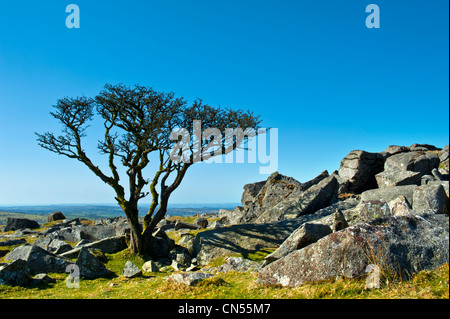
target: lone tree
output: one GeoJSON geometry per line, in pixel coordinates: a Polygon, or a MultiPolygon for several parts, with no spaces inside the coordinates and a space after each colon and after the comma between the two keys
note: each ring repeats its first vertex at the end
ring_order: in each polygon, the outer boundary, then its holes
{"type": "Polygon", "coordinates": [[[174,93],[158,92],[149,87],[139,86],[111,85],[107,84],[101,92],[93,98],[80,97],[59,99],[54,107],[56,111],[50,114],[62,124],[62,135],[56,136],[52,133],[36,134],[40,146],[55,153],[80,161],[104,182],[113,188],[116,200],[124,212],[131,227],[130,251],[140,254],[151,254],[151,246],[152,234],[158,222],[164,218],[170,196],[180,185],[189,167],[198,161],[202,161],[205,154],[209,157],[227,153],[243,145],[244,137],[241,128],[256,131],[260,122],[259,117],[247,111],[216,108],[205,104],[199,99],[190,104],[183,98],[176,98],[174,93]],[[98,142],[98,149],[105,157],[110,172],[106,172],[93,163],[83,147],[83,142],[89,122],[96,118],[103,120],[104,134],[98,142]],[[203,128],[222,133],[228,128],[239,128],[241,134],[235,134],[232,139],[225,138],[223,134],[212,135],[207,138],[188,139],[173,133],[181,128],[192,137],[196,128],[194,122],[200,120],[203,128]],[[152,198],[150,207],[144,218],[143,226],[139,222],[138,201],[150,194],[152,198]],[[152,160],[156,161],[154,177],[150,179],[144,178],[144,170],[152,160]],[[122,183],[117,165],[118,160],[123,165],[128,181],[126,185],[122,183]],[[216,143],[217,148],[211,149],[211,142],[216,143]],[[183,161],[174,159],[182,157],[183,161]]]}

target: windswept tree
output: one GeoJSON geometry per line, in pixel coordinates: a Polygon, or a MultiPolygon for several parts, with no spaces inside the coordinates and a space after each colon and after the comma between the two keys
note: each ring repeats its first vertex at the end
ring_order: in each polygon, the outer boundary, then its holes
{"type": "Polygon", "coordinates": [[[140,254],[151,254],[151,246],[152,234],[156,226],[165,216],[170,196],[180,185],[189,167],[205,159],[227,153],[243,145],[245,135],[249,136],[256,131],[260,122],[259,118],[248,111],[225,109],[209,106],[198,99],[190,104],[183,98],[176,98],[174,93],[158,92],[148,87],[140,86],[108,85],[94,98],[81,97],[73,98],[65,98],[58,100],[51,115],[62,124],[62,135],[57,136],[51,132],[36,134],[40,146],[57,154],[78,160],[84,164],[99,178],[115,191],[115,199],[124,212],[131,227],[130,250],[140,254]],[[83,142],[91,120],[102,120],[104,128],[104,135],[99,137],[98,146],[99,152],[104,155],[108,169],[102,169],[92,161],[84,147],[83,142]],[[138,202],[149,195],[151,196],[151,204],[141,226],[138,217],[138,202]],[[199,137],[195,123],[200,122],[203,130],[210,132],[209,136],[199,137]],[[150,178],[144,176],[144,170],[153,162],[154,175],[150,178]],[[231,129],[238,129],[231,139],[224,132],[231,129]],[[123,183],[121,179],[126,172],[127,183],[123,183]],[[117,168],[121,163],[123,170],[117,168]]]}

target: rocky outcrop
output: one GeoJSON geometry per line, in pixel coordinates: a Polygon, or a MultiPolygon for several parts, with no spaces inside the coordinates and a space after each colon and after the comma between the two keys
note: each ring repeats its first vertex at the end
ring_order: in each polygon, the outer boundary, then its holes
{"type": "MultiPolygon", "coordinates": [[[[354,278],[365,275],[366,267],[370,264],[376,265],[385,271],[398,272],[404,277],[424,269],[434,269],[449,261],[448,245],[449,231],[448,213],[449,207],[448,177],[443,169],[445,165],[440,163],[441,159],[448,161],[448,146],[446,152],[426,144],[414,144],[410,147],[392,146],[378,154],[356,151],[350,153],[341,163],[339,174],[339,193],[350,191],[357,192],[362,191],[358,204],[335,215],[336,219],[340,221],[340,230],[329,229],[316,235],[312,228],[308,231],[308,223],[295,230],[275,252],[267,256],[257,281],[264,284],[280,284],[284,286],[297,286],[307,281],[314,281],[343,276],[354,278]],[[382,161],[384,165],[380,168],[382,161]]],[[[331,225],[323,218],[313,221],[322,225],[331,225]]]]}
{"type": "MultiPolygon", "coordinates": [[[[213,268],[213,272],[238,271],[259,271],[258,282],[266,284],[280,284],[286,286],[298,286],[304,282],[332,278],[338,276],[359,277],[364,275],[368,265],[374,265],[405,276],[424,269],[433,269],[448,261],[449,213],[448,147],[441,150],[426,144],[414,144],[408,147],[390,146],[380,154],[354,150],[341,161],[340,169],[329,175],[326,170],[312,180],[302,183],[293,178],[275,172],[267,180],[245,185],[241,200],[242,204],[233,210],[220,210],[220,220],[212,223],[200,217],[193,223],[164,220],[158,224],[151,241],[152,261],[145,264],[145,272],[156,272],[161,267],[170,266],[177,271],[182,270],[187,272],[174,275],[172,279],[190,285],[210,276],[210,274],[188,272],[202,267],[219,257],[246,255],[259,250],[270,248],[274,250],[260,265],[240,257],[229,257],[224,264],[213,268]],[[164,231],[176,232],[177,244],[164,231]]],[[[65,272],[67,266],[74,262],[68,260],[75,258],[84,279],[107,277],[113,274],[104,265],[104,253],[115,253],[127,247],[126,239],[130,229],[126,219],[119,217],[86,222],[79,219],[56,221],[46,230],[34,231],[21,228],[13,235],[7,234],[0,246],[21,245],[3,258],[14,262],[0,266],[0,284],[13,284],[28,281],[30,273],[65,272]],[[20,237],[30,234],[38,238],[31,247],[20,237]]],[[[141,270],[128,263],[124,276],[139,274],[141,270]]]]}
{"type": "Polygon", "coordinates": [[[424,269],[434,269],[449,261],[449,219],[447,215],[438,215],[434,214],[422,217],[412,216],[384,217],[361,223],[338,232],[333,233],[306,247],[295,251],[263,268],[258,274],[258,282],[264,284],[278,284],[293,287],[308,281],[315,281],[339,277],[355,278],[365,275],[366,266],[373,264],[392,272],[400,271],[404,277],[424,269]]]}
{"type": "Polygon", "coordinates": [[[311,214],[300,216],[294,219],[290,219],[271,223],[259,224],[245,224],[235,225],[208,230],[198,233],[193,242],[192,254],[197,260],[200,265],[206,265],[213,259],[222,256],[232,255],[237,253],[244,254],[267,248],[276,248],[280,246],[286,238],[290,236],[293,231],[307,222],[322,221],[330,227],[339,227],[339,218],[336,219],[336,214],[352,208],[359,202],[353,199],[349,199],[335,204],[311,214]]]}
{"type": "Polygon", "coordinates": [[[265,182],[261,182],[245,185],[242,197],[243,207],[239,206],[232,210],[221,210],[219,214],[221,224],[236,224],[255,223],[259,224],[268,223],[291,219],[303,215],[312,213],[331,204],[337,200],[337,192],[338,186],[337,173],[333,173],[330,177],[327,171],[324,171],[315,178],[302,184],[293,178],[277,173],[272,174],[265,182]]]}
{"type": "Polygon", "coordinates": [[[360,193],[365,190],[375,188],[376,184],[375,175],[383,170],[384,158],[382,154],[378,153],[372,153],[360,150],[351,151],[340,163],[339,176],[343,180],[341,183],[346,185],[346,190],[349,192],[360,193]]]}

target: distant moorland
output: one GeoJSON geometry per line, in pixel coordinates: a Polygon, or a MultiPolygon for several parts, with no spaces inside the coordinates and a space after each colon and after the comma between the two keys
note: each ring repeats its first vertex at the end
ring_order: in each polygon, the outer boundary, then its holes
{"type": "MultiPolygon", "coordinates": [[[[92,219],[105,218],[119,216],[124,216],[123,212],[118,205],[108,204],[101,205],[91,204],[87,204],[69,205],[66,204],[62,205],[20,206],[0,206],[0,225],[4,225],[7,217],[15,217],[26,218],[38,221],[40,223],[46,223],[48,214],[54,211],[62,211],[67,218],[85,218],[92,219]]],[[[177,216],[191,216],[196,214],[211,213],[218,213],[219,209],[229,209],[235,207],[237,203],[219,203],[215,204],[177,204],[169,205],[168,211],[168,215],[177,216]]],[[[141,205],[140,210],[143,216],[149,208],[145,205],[141,205]]]]}

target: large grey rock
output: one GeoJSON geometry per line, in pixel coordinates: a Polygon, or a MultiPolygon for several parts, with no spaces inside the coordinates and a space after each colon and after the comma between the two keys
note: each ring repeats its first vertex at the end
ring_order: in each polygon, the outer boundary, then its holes
{"type": "Polygon", "coordinates": [[[412,209],[417,213],[421,214],[425,213],[448,214],[448,198],[442,185],[433,185],[428,184],[417,187],[414,191],[412,209]]]}
{"type": "Polygon", "coordinates": [[[80,239],[86,239],[94,241],[96,241],[107,238],[116,236],[116,230],[114,226],[112,225],[83,225],[80,230],[80,239]]]}
{"type": "Polygon", "coordinates": [[[56,211],[51,213],[48,215],[48,222],[59,221],[57,220],[62,220],[66,219],[65,215],[61,212],[60,211],[56,211]]]}
{"type": "Polygon", "coordinates": [[[339,171],[339,176],[344,180],[348,181],[347,188],[349,192],[361,193],[366,190],[376,188],[377,184],[374,176],[383,170],[384,160],[384,156],[379,153],[372,153],[360,150],[352,151],[341,161],[339,171]]]}
{"type": "Polygon", "coordinates": [[[115,274],[104,266],[105,265],[99,260],[90,252],[88,248],[82,247],[80,251],[77,259],[75,264],[79,267],[81,277],[87,279],[93,279],[103,277],[110,277],[115,274]]]}
{"type": "Polygon", "coordinates": [[[48,237],[43,237],[36,240],[33,244],[34,246],[38,246],[44,249],[53,254],[58,255],[68,251],[72,250],[72,246],[65,242],[61,240],[48,237]]]}
{"type": "Polygon", "coordinates": [[[284,257],[290,253],[294,251],[302,248],[313,243],[331,233],[333,232],[330,227],[326,225],[309,223],[305,223],[293,232],[280,246],[277,250],[265,257],[265,261],[264,265],[267,265],[279,259],[284,257]]]}
{"type": "Polygon", "coordinates": [[[27,262],[21,259],[17,259],[7,264],[0,266],[0,285],[19,286],[25,286],[28,282],[30,278],[30,270],[28,266],[27,262]]]}
{"type": "Polygon", "coordinates": [[[387,170],[380,173],[376,174],[375,179],[376,177],[377,183],[379,188],[386,188],[395,186],[408,185],[420,185],[422,176],[420,172],[405,171],[397,170],[387,170]]]}
{"type": "Polygon", "coordinates": [[[382,200],[370,200],[366,201],[362,201],[355,207],[351,209],[343,211],[343,215],[345,216],[345,219],[349,226],[352,226],[358,223],[366,221],[373,219],[392,215],[388,203],[382,200]]]}
{"type": "Polygon", "coordinates": [[[22,244],[28,243],[27,242],[24,238],[20,238],[18,239],[9,239],[2,241],[0,241],[0,247],[3,246],[12,246],[22,244]]]}
{"type": "Polygon", "coordinates": [[[200,225],[193,224],[187,223],[180,221],[176,221],[175,224],[174,228],[175,230],[186,229],[198,230],[202,228],[200,225]]]}
{"type": "Polygon", "coordinates": [[[264,210],[255,220],[256,223],[267,223],[282,220],[296,218],[299,216],[313,213],[332,204],[337,198],[338,183],[336,173],[333,173],[332,175],[323,179],[317,184],[310,187],[306,190],[302,191],[299,189],[293,190],[291,194],[273,207],[273,208],[264,210]]]}
{"type": "Polygon", "coordinates": [[[281,244],[285,238],[289,236],[292,231],[298,227],[298,221],[288,221],[290,220],[267,224],[242,224],[208,230],[197,234],[194,240],[193,247],[193,255],[196,256],[198,263],[202,265],[206,265],[213,259],[220,256],[224,256],[239,253],[247,253],[259,250],[265,248],[274,248],[281,244]]]}
{"type": "Polygon", "coordinates": [[[311,214],[299,216],[298,218],[285,220],[266,224],[247,224],[235,225],[208,230],[198,233],[194,239],[192,255],[197,258],[199,265],[205,265],[215,258],[239,253],[244,254],[267,248],[278,248],[289,235],[296,229],[306,222],[312,222],[333,214],[347,210],[357,205],[358,200],[350,199],[345,201],[337,203],[311,214]]]}
{"type": "Polygon", "coordinates": [[[385,269],[389,268],[391,272],[400,271],[403,276],[427,269],[434,269],[449,261],[449,223],[447,215],[438,215],[434,214],[422,217],[412,216],[385,217],[358,224],[338,232],[333,233],[302,249],[295,251],[263,268],[258,275],[258,282],[264,284],[280,284],[284,286],[298,286],[307,281],[315,281],[339,277],[347,277],[354,278],[364,276],[367,265],[375,264],[385,269]]]}
{"type": "Polygon", "coordinates": [[[78,242],[82,239],[81,232],[82,227],[79,225],[72,225],[70,226],[66,226],[62,228],[52,229],[54,231],[50,232],[47,232],[47,236],[51,238],[55,238],[66,241],[71,242],[78,242]]]}
{"type": "Polygon", "coordinates": [[[407,200],[404,196],[400,196],[395,199],[389,202],[388,205],[390,209],[392,216],[408,216],[416,214],[412,209],[411,206],[407,200]]]}
{"type": "Polygon", "coordinates": [[[331,178],[326,170],[313,179],[302,184],[294,178],[283,175],[276,172],[270,175],[266,181],[244,185],[244,192],[241,199],[243,207],[239,206],[232,210],[219,210],[220,223],[227,225],[254,223],[267,223],[287,219],[294,218],[301,214],[306,214],[311,213],[329,205],[337,195],[337,187],[336,174],[331,178]]]}
{"type": "Polygon", "coordinates": [[[386,188],[376,189],[366,191],[361,194],[361,201],[379,200],[380,201],[389,202],[393,200],[402,195],[407,199],[409,203],[413,203],[413,193],[417,186],[415,185],[408,185],[404,186],[398,186],[386,188]]]}
{"type": "Polygon", "coordinates": [[[449,197],[449,181],[430,181],[432,182],[428,182],[427,184],[432,185],[441,185],[444,189],[448,199],[449,197]]]}
{"type": "Polygon", "coordinates": [[[436,151],[440,150],[440,149],[433,145],[427,144],[423,144],[415,143],[408,147],[412,151],[436,151]]]}
{"type": "Polygon", "coordinates": [[[174,241],[168,237],[166,233],[161,229],[157,229],[152,235],[149,246],[149,251],[152,258],[157,259],[163,258],[168,256],[170,251],[174,246],[174,241]]]}
{"type": "Polygon", "coordinates": [[[389,156],[394,155],[399,153],[408,152],[411,150],[408,147],[395,145],[391,145],[384,151],[380,153],[382,153],[386,154],[389,156]]]}
{"type": "Polygon", "coordinates": [[[16,260],[21,259],[27,262],[31,272],[31,274],[46,273],[64,273],[66,268],[71,262],[67,259],[58,257],[37,246],[24,245],[15,248],[12,252],[5,256],[5,260],[16,260]]]}
{"type": "Polygon", "coordinates": [[[183,247],[187,249],[189,253],[189,254],[193,254],[193,248],[195,236],[191,234],[187,233],[189,234],[182,235],[180,240],[178,241],[178,245],[183,247]]]}
{"type": "Polygon", "coordinates": [[[5,232],[8,231],[23,229],[33,229],[40,228],[40,227],[39,223],[33,220],[22,218],[7,217],[6,222],[4,229],[5,232]]]}
{"type": "Polygon", "coordinates": [[[59,255],[62,257],[71,258],[76,258],[83,247],[90,249],[98,249],[104,253],[113,254],[123,250],[127,248],[126,236],[114,236],[97,241],[84,244],[77,247],[69,251],[63,253],[59,255]]]}
{"type": "Polygon", "coordinates": [[[241,198],[241,202],[243,205],[244,209],[248,209],[248,205],[252,204],[253,203],[257,200],[257,196],[260,191],[264,186],[266,183],[266,181],[259,181],[261,182],[252,183],[244,185],[244,191],[241,198]]]}
{"type": "Polygon", "coordinates": [[[236,206],[233,210],[220,209],[219,212],[219,218],[220,223],[229,225],[238,224],[249,222],[247,219],[252,219],[248,217],[248,209],[254,209],[253,207],[247,208],[247,210],[240,206],[236,206]]]}
{"type": "Polygon", "coordinates": [[[423,175],[431,174],[432,169],[438,167],[440,161],[438,155],[434,153],[422,152],[409,152],[393,155],[386,159],[384,167],[385,170],[397,170],[418,172],[423,175]]]}

